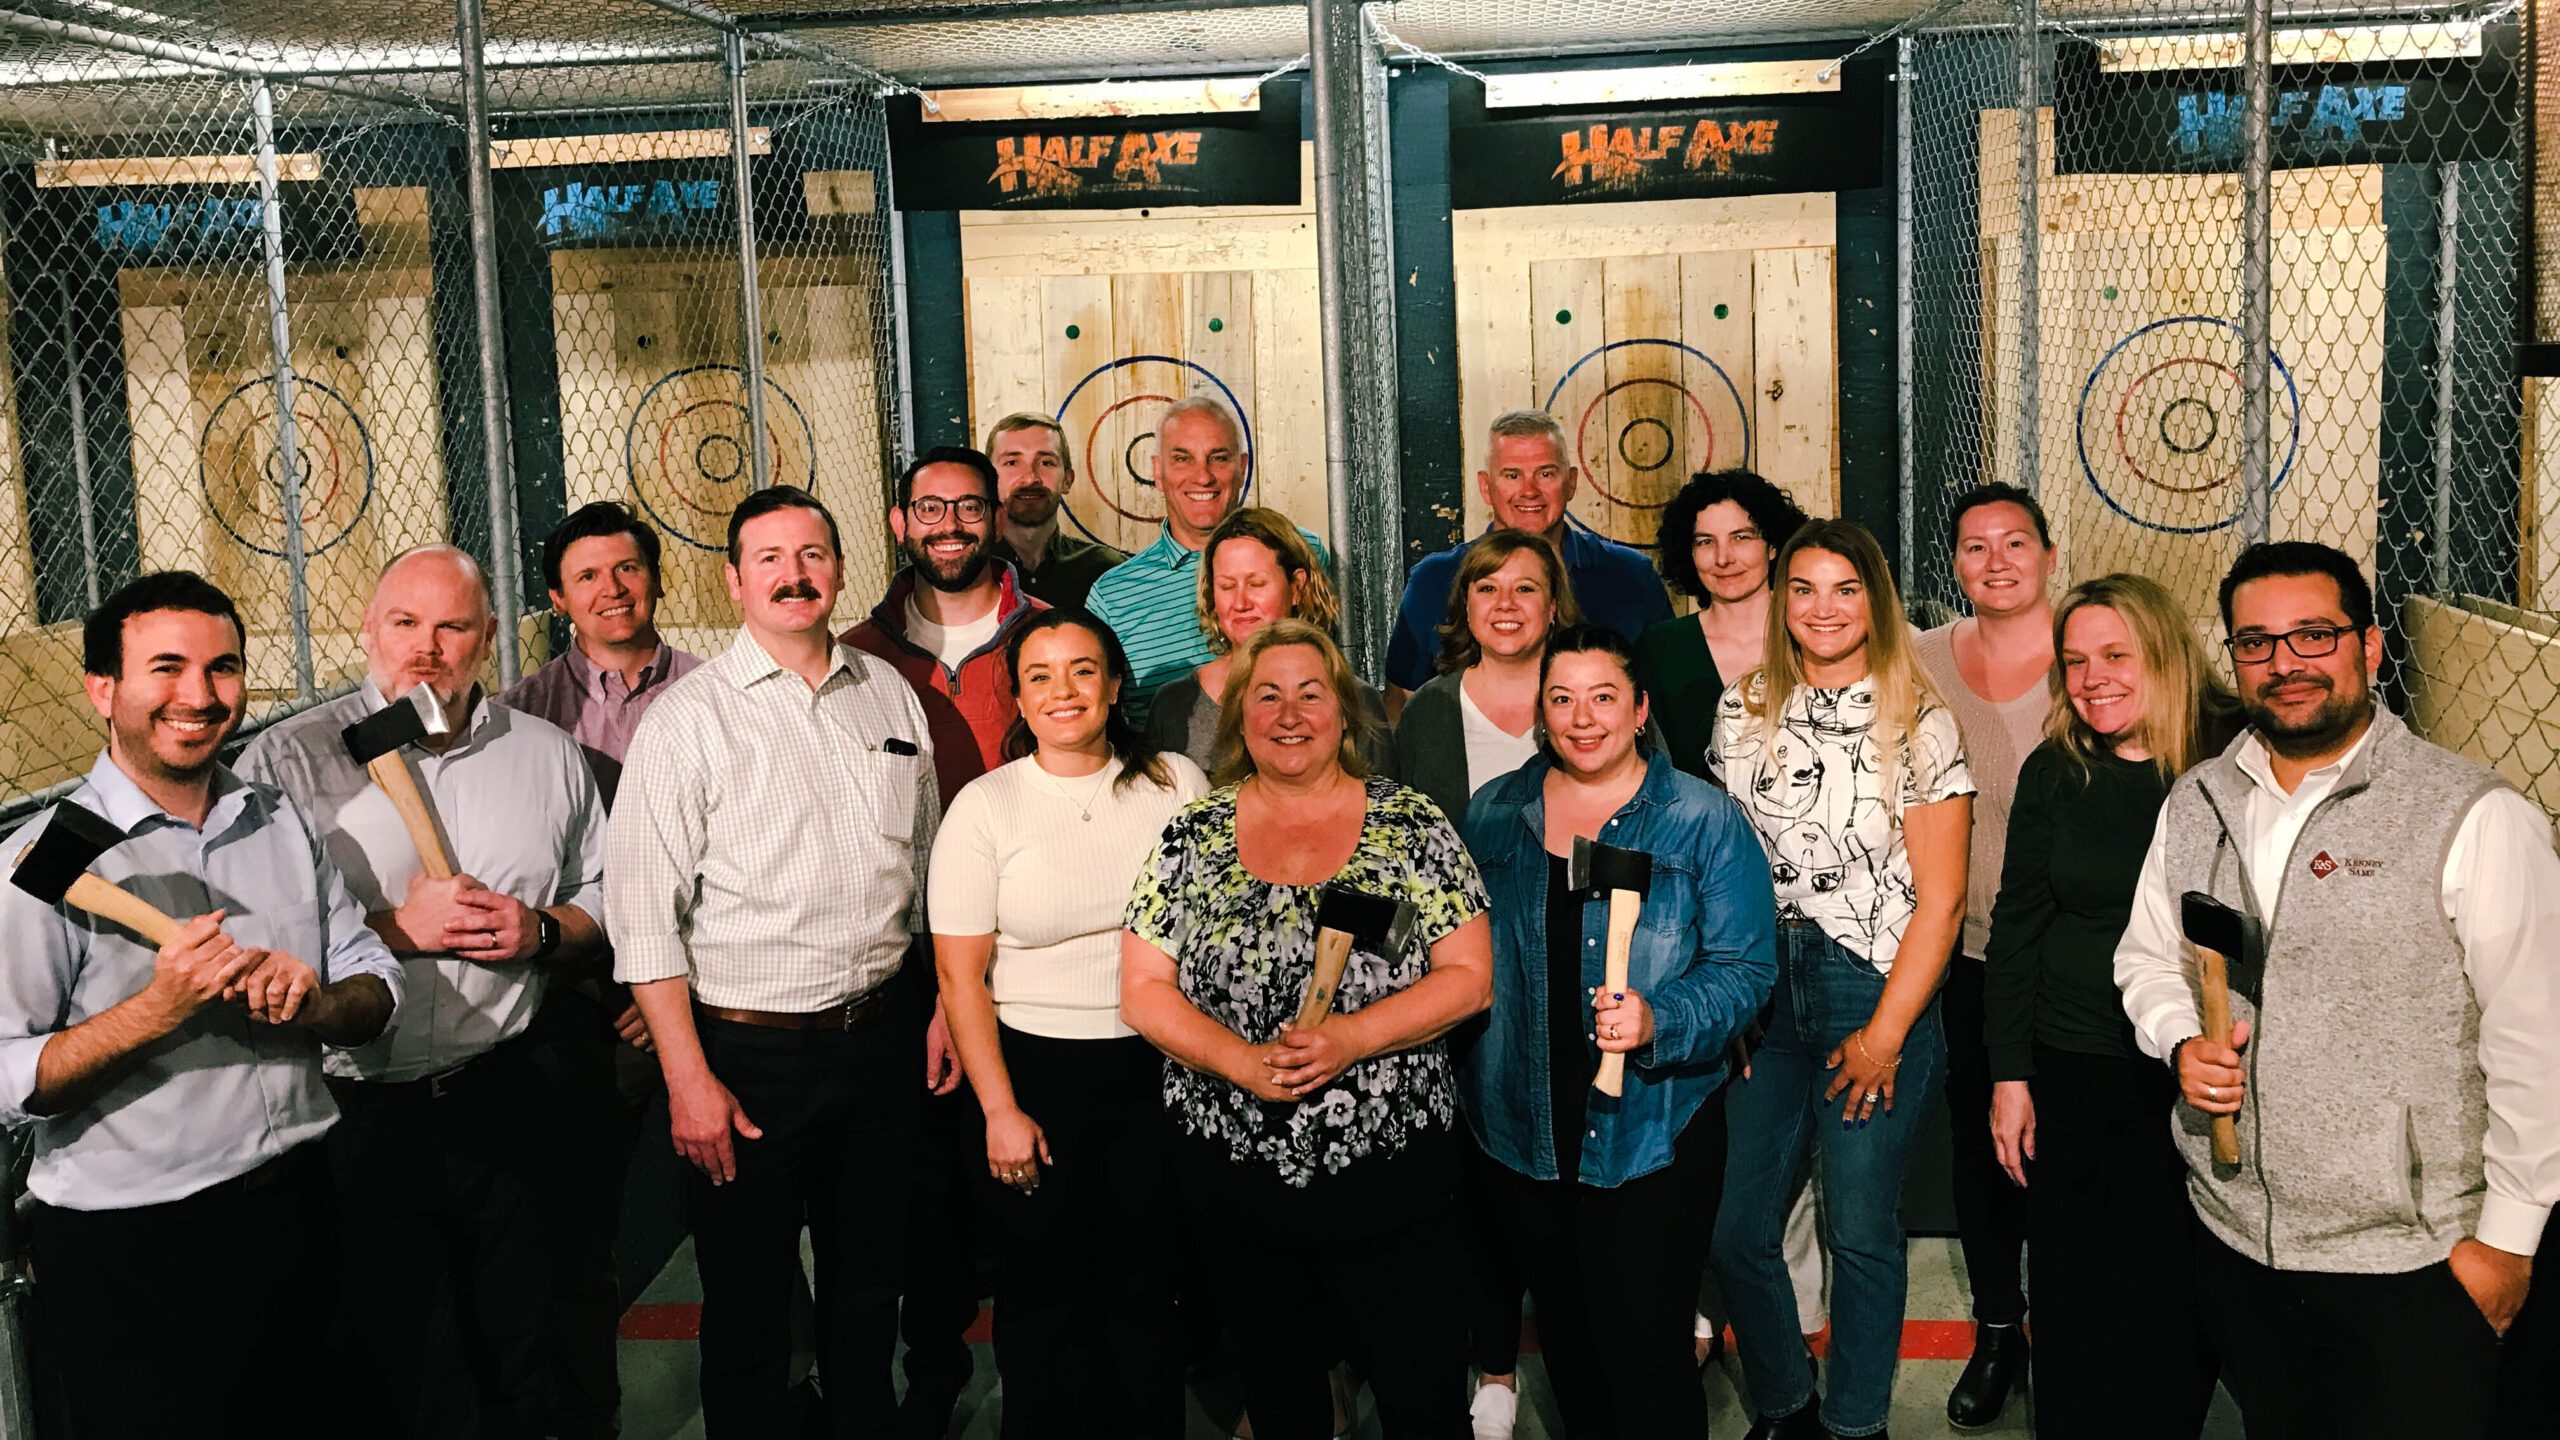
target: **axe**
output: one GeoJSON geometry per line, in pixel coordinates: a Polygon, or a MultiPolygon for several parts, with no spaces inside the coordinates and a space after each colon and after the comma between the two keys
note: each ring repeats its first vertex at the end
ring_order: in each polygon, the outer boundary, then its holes
{"type": "Polygon", "coordinates": [[[11,879],[18,888],[46,904],[66,903],[139,934],[156,947],[166,945],[180,927],[177,921],[131,893],[88,872],[88,865],[128,837],[109,822],[81,805],[66,801],[57,804],[38,837],[20,851],[11,879]]]}
{"type": "Polygon", "coordinates": [[[455,872],[435,819],[401,751],[410,742],[450,733],[450,724],[432,688],[422,683],[413,687],[404,698],[343,729],[340,736],[351,759],[365,767],[378,788],[390,799],[410,837],[426,875],[436,879],[450,878],[455,872]]]}
{"type": "MultiPolygon", "coordinates": [[[[2229,1047],[2234,1030],[2230,1002],[2230,978],[2236,969],[2242,981],[2242,994],[2258,999],[2261,970],[2253,960],[2245,915],[2204,892],[2189,890],[2181,898],[2181,926],[2184,937],[2196,953],[2200,1009],[2204,1038],[2229,1047]]],[[[2211,1116],[2211,1145],[2216,1163],[2238,1166],[2241,1158],[2234,1116],[2211,1116]]]]}
{"type": "MultiPolygon", "coordinates": [[[[1652,870],[1651,856],[1645,852],[1612,846],[1577,835],[1569,866],[1568,889],[1577,892],[1608,892],[1608,921],[1604,989],[1622,993],[1628,982],[1629,954],[1643,899],[1649,892],[1652,870]]],[[[1622,1052],[1607,1052],[1601,1055],[1593,1084],[1604,1096],[1622,1096],[1626,1055],[1622,1052]]]]}
{"type": "Polygon", "coordinates": [[[1292,1028],[1311,1028],[1320,1024],[1331,1011],[1350,952],[1358,946],[1391,958],[1401,954],[1410,940],[1417,920],[1414,908],[1409,902],[1391,899],[1336,884],[1326,884],[1318,894],[1316,962],[1292,1028]]]}

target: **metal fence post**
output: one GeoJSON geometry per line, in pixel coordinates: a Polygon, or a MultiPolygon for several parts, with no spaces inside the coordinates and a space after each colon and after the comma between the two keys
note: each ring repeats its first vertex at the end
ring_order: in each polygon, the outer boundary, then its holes
{"type": "Polygon", "coordinates": [[[766,416],[764,326],[762,317],[747,102],[746,38],[734,28],[723,33],[723,45],[727,79],[734,198],[740,265],[740,325],[751,476],[754,489],[761,490],[772,485],[766,416]]]}
{"type": "Polygon", "coordinates": [[[497,665],[502,685],[520,676],[520,634],[523,600],[520,572],[521,543],[514,492],[513,453],[489,151],[482,0],[456,0],[456,33],[461,65],[466,195],[470,221],[478,371],[482,416],[489,527],[490,580],[497,614],[497,665]]]}
{"type": "Polygon", "coordinates": [[[2248,0],[2243,26],[2244,110],[2243,236],[2240,278],[2242,425],[2242,527],[2245,543],[2268,540],[2271,531],[2272,301],[2271,186],[2272,156],[2272,0],[2248,0]]]}
{"type": "Polygon", "coordinates": [[[1917,524],[1914,432],[1916,417],[1914,318],[1914,154],[1912,132],[1912,86],[1917,44],[1907,33],[1898,40],[1895,79],[1896,103],[1896,390],[1900,504],[1899,575],[1907,597],[1917,560],[1914,535],[1917,524]]]}
{"type": "Polygon", "coordinates": [[[70,449],[82,555],[85,592],[88,608],[95,611],[103,598],[81,355],[71,316],[69,284],[57,282],[56,291],[62,301],[56,312],[59,320],[60,344],[65,366],[66,395],[70,428],[70,449]]]}
{"type": "Polygon", "coordinates": [[[2038,0],[2018,0],[2016,45],[2019,98],[2019,186],[2020,226],[2018,425],[2017,484],[2032,494],[2040,490],[2041,426],[2040,389],[2040,266],[2041,78],[2038,0]]]}
{"type": "Polygon", "coordinates": [[[276,398],[276,441],[290,622],[293,633],[295,695],[308,700],[316,691],[312,646],[299,439],[283,239],[271,84],[263,76],[252,81],[255,158],[259,192],[269,328],[276,398]]]}
{"type": "Polygon", "coordinates": [[[1385,125],[1386,69],[1368,35],[1366,11],[1360,0],[1313,0],[1308,4],[1314,132],[1320,314],[1326,410],[1326,476],[1349,655],[1363,676],[1380,676],[1401,583],[1400,469],[1396,434],[1394,305],[1385,125]]]}
{"type": "Polygon", "coordinates": [[[2453,593],[2452,555],[2454,438],[2456,395],[2456,365],[2458,278],[2457,265],[2460,206],[2460,166],[2449,161],[2436,167],[2440,177],[2437,240],[2436,326],[2434,339],[2435,391],[2434,480],[2427,537],[2428,573],[2432,594],[2443,595],[2453,593]]]}

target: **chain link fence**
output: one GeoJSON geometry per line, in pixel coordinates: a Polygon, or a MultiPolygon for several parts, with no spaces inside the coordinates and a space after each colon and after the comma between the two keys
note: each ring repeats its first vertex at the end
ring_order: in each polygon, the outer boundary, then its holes
{"type": "Polygon", "coordinates": [[[101,595],[148,569],[196,568],[239,600],[248,628],[253,725],[340,691],[362,673],[360,612],[380,564],[407,547],[443,539],[478,555],[499,581],[510,656],[529,666],[566,637],[545,610],[540,538],[570,510],[598,498],[633,504],[666,536],[664,620],[676,644],[717,649],[734,621],[718,571],[729,508],[758,484],[803,484],[831,501],[846,524],[848,618],[887,582],[883,476],[901,447],[882,75],[818,45],[755,37],[641,0],[494,5],[481,17],[490,185],[474,205],[471,89],[451,4],[369,3],[350,12],[262,0],[212,11],[93,7],[77,21],[23,8],[0,12],[0,264],[8,340],[0,364],[0,806],[18,812],[88,766],[100,729],[81,692],[77,623],[101,595]],[[486,238],[498,324],[484,333],[474,241],[486,238]]]}

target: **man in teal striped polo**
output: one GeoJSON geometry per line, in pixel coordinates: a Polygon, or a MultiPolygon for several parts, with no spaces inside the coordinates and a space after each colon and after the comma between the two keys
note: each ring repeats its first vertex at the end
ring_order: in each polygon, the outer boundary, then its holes
{"type": "MultiPolygon", "coordinates": [[[[1091,612],[1113,628],[1127,653],[1132,679],[1121,700],[1133,721],[1143,726],[1157,690],[1213,658],[1196,608],[1200,558],[1210,533],[1239,505],[1246,460],[1241,427],[1233,413],[1216,399],[1196,394],[1173,403],[1158,419],[1152,471],[1166,511],[1164,529],[1155,542],[1095,580],[1086,601],[1091,612]]],[[[1332,562],[1321,541],[1301,527],[1322,562],[1330,569],[1332,562]]]]}

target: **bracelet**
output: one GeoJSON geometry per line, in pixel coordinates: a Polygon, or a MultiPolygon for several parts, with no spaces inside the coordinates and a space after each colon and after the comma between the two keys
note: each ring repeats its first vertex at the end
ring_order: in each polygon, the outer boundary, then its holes
{"type": "MultiPolygon", "coordinates": [[[[1871,1065],[1878,1064],[1863,1042],[1863,1026],[1857,1031],[1852,1033],[1851,1042],[1855,1044],[1861,1056],[1871,1065]]],[[[1903,1058],[1897,1055],[1896,1059],[1886,1066],[1888,1071],[1898,1070],[1903,1058]]]]}

